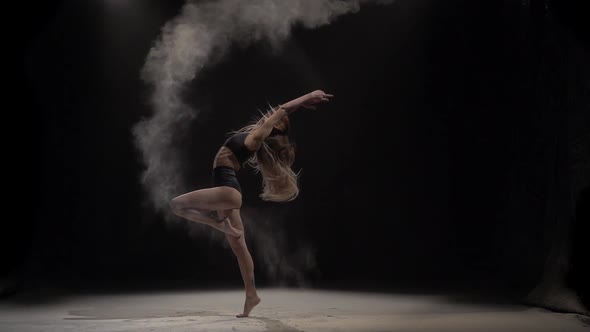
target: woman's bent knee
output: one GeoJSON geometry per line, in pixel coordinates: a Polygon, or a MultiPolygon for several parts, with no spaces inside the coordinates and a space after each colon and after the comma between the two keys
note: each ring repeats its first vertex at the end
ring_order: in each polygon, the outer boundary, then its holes
{"type": "Polygon", "coordinates": [[[178,198],[175,198],[169,201],[169,206],[172,212],[176,214],[180,213],[184,206],[178,198]]]}

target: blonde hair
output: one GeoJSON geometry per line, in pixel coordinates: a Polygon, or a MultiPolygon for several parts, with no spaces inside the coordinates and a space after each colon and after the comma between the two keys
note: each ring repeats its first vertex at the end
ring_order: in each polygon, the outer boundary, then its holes
{"type": "MultiPolygon", "coordinates": [[[[300,174],[294,172],[291,167],[294,160],[294,153],[292,145],[290,144],[287,136],[282,135],[279,137],[267,137],[254,155],[247,160],[246,164],[250,165],[256,172],[262,174],[262,193],[259,195],[262,200],[275,202],[285,202],[294,200],[299,195],[298,179],[300,174]]],[[[232,134],[252,132],[263,124],[275,110],[271,107],[266,113],[261,112],[261,117],[250,124],[236,131],[231,132],[232,134]]],[[[285,132],[288,128],[289,122],[286,115],[283,122],[287,128],[284,128],[285,132]]]]}

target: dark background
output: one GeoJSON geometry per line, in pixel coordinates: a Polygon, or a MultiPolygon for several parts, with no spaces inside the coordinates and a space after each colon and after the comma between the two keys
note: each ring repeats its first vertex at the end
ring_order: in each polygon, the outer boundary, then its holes
{"type": "MultiPolygon", "coordinates": [[[[400,0],[389,6],[366,5],[357,13],[340,17],[331,24],[311,31],[297,27],[281,52],[271,53],[265,44],[233,49],[223,61],[203,71],[187,100],[203,110],[184,146],[195,189],[206,185],[212,158],[228,130],[239,128],[269,102],[280,103],[318,88],[337,96],[316,112],[304,110],[291,116],[298,152],[295,169],[302,169],[301,194],[295,202],[271,205],[258,200],[259,180],[251,171],[243,171],[244,205],[280,214],[285,254],[296,252],[301,242],[312,246],[316,263],[304,271],[307,285],[322,287],[434,290],[464,287],[495,289],[522,296],[532,289],[547,270],[552,252],[560,252],[568,283],[588,303],[588,292],[582,262],[587,265],[590,82],[589,43],[581,6],[575,1],[412,1],[400,0]]],[[[26,20],[15,29],[16,59],[7,65],[15,77],[8,82],[11,120],[4,123],[7,147],[5,151],[7,203],[2,245],[2,272],[5,294],[44,289],[128,289],[138,287],[211,287],[215,285],[242,285],[235,259],[223,244],[189,236],[179,220],[174,228],[148,206],[139,178],[143,166],[132,139],[131,127],[149,113],[149,89],[140,79],[139,70],[162,25],[178,13],[183,1],[63,1],[45,1],[14,13],[26,20]]],[[[260,257],[265,248],[252,241],[258,285],[297,284],[292,280],[265,273],[260,257]]]]}

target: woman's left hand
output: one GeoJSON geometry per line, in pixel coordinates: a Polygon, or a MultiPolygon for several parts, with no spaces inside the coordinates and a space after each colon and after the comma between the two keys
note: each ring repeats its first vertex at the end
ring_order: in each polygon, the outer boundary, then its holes
{"type": "Polygon", "coordinates": [[[325,93],[324,91],[320,90],[316,90],[306,95],[304,100],[301,106],[310,109],[316,109],[318,104],[326,102],[330,101],[328,100],[335,95],[325,93]]]}

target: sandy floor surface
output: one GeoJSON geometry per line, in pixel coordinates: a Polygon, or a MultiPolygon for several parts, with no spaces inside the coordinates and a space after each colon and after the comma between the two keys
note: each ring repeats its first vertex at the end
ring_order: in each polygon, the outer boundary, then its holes
{"type": "Polygon", "coordinates": [[[61,297],[42,303],[20,303],[5,301],[0,303],[0,332],[48,331],[52,332],[89,331],[95,332],[160,331],[172,332],[197,331],[344,331],[463,332],[498,331],[523,332],[590,332],[589,318],[573,314],[556,313],[538,308],[517,305],[470,303],[466,301],[455,301],[450,297],[438,295],[418,295],[279,289],[262,289],[258,292],[263,301],[253,311],[250,318],[236,318],[243,305],[244,294],[238,290],[218,291],[178,291],[114,294],[84,295],[61,297]]]}

